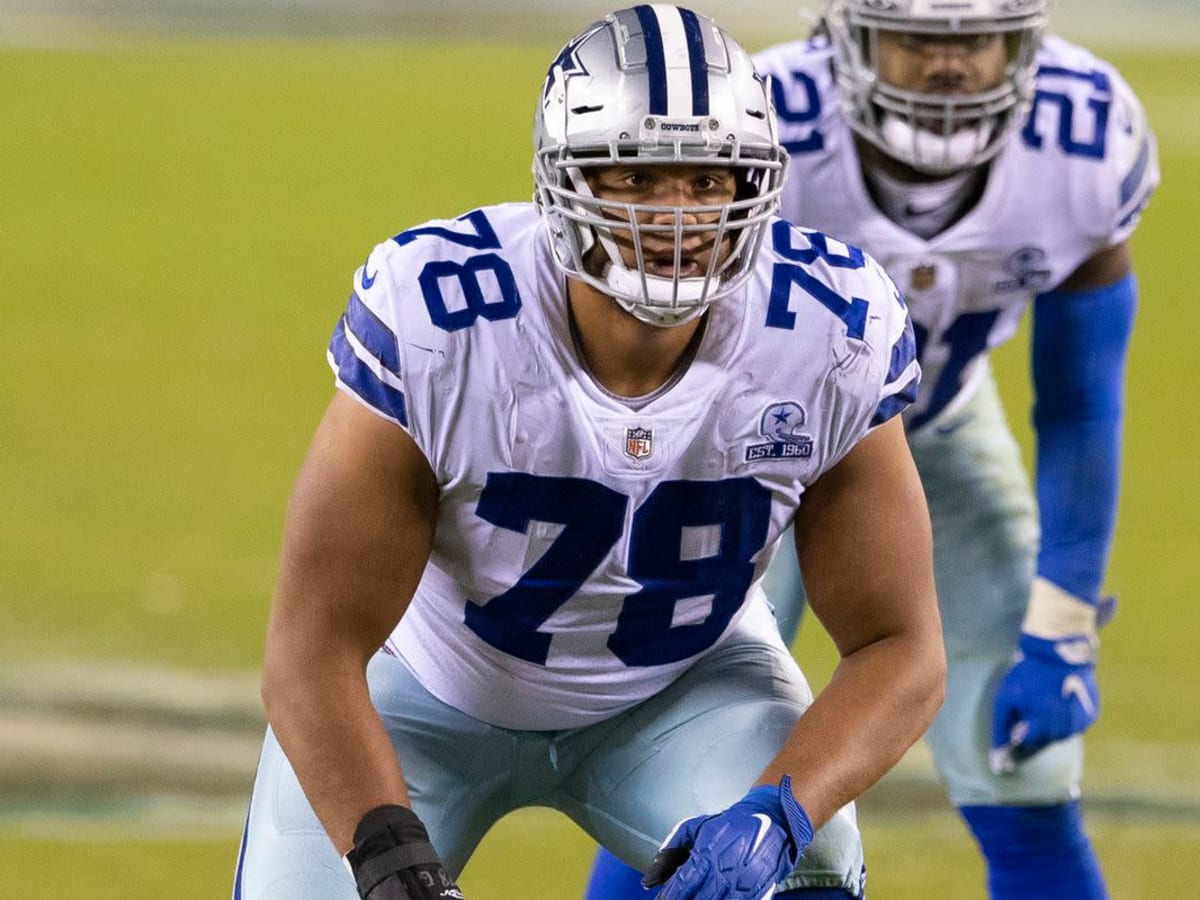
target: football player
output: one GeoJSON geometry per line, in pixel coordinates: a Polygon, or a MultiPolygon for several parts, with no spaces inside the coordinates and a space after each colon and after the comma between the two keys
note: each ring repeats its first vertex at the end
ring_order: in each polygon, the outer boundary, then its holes
{"type": "Polygon", "coordinates": [[[944,667],[926,508],[899,418],[919,380],[910,320],[894,283],[862,251],[775,217],[786,165],[769,93],[744,50],[707,17],[671,5],[625,8],[588,27],[553,60],[539,98],[534,126],[536,202],[493,206],[411,228],[375,247],[359,269],[327,354],[338,386],[293,489],[265,649],[262,690],[270,724],[250,805],[233,895],[248,900],[422,900],[462,896],[454,882],[483,833],[508,811],[527,804],[557,807],[671,897],[768,897],[778,886],[808,897],[861,895],[862,855],[852,802],[922,734],[940,704],[944,667]],[[758,583],[792,522],[813,609],[843,654],[835,679],[815,701],[780,637],[758,583]]]}
{"type": "MultiPolygon", "coordinates": [[[[1098,630],[1111,608],[1100,596],[1117,504],[1124,362],[1136,295],[1128,241],[1159,178],[1154,140],[1137,100],[1116,70],[1084,49],[1045,34],[1048,0],[969,0],[948,4],[924,0],[830,0],[814,38],[770,48],[755,58],[761,72],[770,76],[791,167],[782,204],[783,215],[846,237],[875,255],[901,287],[912,313],[923,377],[917,399],[904,416],[933,520],[936,580],[949,662],[947,701],[929,733],[936,768],[985,857],[990,895],[997,900],[1105,897],[1103,878],[1080,816],[1081,736],[1100,711],[1094,671],[1098,630]],[[1035,490],[1031,491],[989,372],[988,352],[1012,336],[1024,309],[1033,304],[1032,370],[1037,447],[1035,490]]],[[[766,581],[787,643],[794,635],[804,594],[795,564],[781,552],[766,581]]],[[[636,875],[601,857],[593,876],[590,898],[638,896],[636,875]]]]}

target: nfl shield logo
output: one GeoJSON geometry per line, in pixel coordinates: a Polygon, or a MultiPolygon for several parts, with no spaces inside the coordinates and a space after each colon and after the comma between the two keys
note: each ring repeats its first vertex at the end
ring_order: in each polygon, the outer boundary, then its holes
{"type": "Polygon", "coordinates": [[[652,452],[652,446],[653,434],[652,430],[640,427],[626,428],[624,453],[635,460],[641,460],[650,456],[652,452]]]}
{"type": "Polygon", "coordinates": [[[931,263],[924,263],[913,268],[911,272],[911,289],[919,291],[927,290],[935,285],[936,277],[936,266],[931,263]]]}

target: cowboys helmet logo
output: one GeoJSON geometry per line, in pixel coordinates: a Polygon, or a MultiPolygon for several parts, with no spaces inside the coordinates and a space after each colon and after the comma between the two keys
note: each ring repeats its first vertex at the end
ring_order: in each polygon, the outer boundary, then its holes
{"type": "Polygon", "coordinates": [[[797,430],[806,423],[807,415],[801,404],[790,401],[774,404],[766,409],[761,420],[760,429],[761,435],[783,443],[796,443],[811,442],[810,436],[797,434],[797,430]]]}
{"type": "Polygon", "coordinates": [[[768,439],[767,443],[754,444],[747,447],[745,458],[747,462],[765,459],[792,458],[807,458],[811,456],[813,445],[812,436],[799,432],[807,420],[807,413],[801,405],[792,401],[785,401],[768,406],[761,417],[759,428],[760,433],[768,439]]]}
{"type": "Polygon", "coordinates": [[[998,292],[1021,290],[1025,291],[1040,289],[1048,284],[1053,274],[1046,261],[1047,255],[1043,249],[1033,246],[1024,246],[1013,252],[1003,263],[1005,271],[1012,277],[995,283],[994,290],[998,292]]]}
{"type": "Polygon", "coordinates": [[[585,75],[589,74],[586,68],[578,56],[578,48],[600,27],[597,25],[563,47],[559,54],[553,61],[544,79],[542,95],[543,102],[548,97],[553,87],[561,82],[567,75],[576,74],[585,75]]]}

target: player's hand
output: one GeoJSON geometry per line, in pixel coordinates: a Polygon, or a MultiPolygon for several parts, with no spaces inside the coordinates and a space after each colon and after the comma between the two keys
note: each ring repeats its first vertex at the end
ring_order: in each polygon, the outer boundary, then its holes
{"type": "Polygon", "coordinates": [[[658,900],[765,900],[773,895],[776,887],[791,871],[812,839],[812,828],[806,813],[793,796],[789,777],[785,776],[777,787],[761,786],[754,788],[741,800],[721,813],[687,819],[677,824],[659,849],[642,882],[646,888],[663,885],[658,900]]]}
{"type": "Polygon", "coordinates": [[[371,810],[362,819],[355,830],[354,846],[344,857],[355,878],[359,895],[364,900],[462,900],[462,893],[446,872],[431,843],[424,825],[412,810],[398,805],[384,805],[371,810]]]}
{"type": "Polygon", "coordinates": [[[1013,663],[1001,682],[994,701],[990,766],[995,774],[1011,774],[1018,765],[1052,743],[1085,731],[1098,717],[1100,705],[1094,672],[1098,628],[1111,614],[1113,601],[1106,600],[1095,606],[1070,595],[1050,583],[1037,579],[1013,663]]]}

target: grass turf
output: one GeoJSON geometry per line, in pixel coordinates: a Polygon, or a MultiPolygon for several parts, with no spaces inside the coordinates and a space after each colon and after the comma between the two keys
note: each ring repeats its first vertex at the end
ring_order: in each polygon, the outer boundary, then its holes
{"type": "MultiPolygon", "coordinates": [[[[535,87],[554,48],[542,45],[214,38],[189,40],[132,40],[64,50],[0,50],[0,165],[7,174],[0,212],[0,384],[0,592],[6,612],[0,658],[64,657],[144,660],[206,670],[256,667],[287,488],[331,387],[321,354],[355,266],[375,242],[430,216],[454,215],[478,204],[529,197],[529,124],[535,87]]],[[[1200,721],[1179,705],[1197,692],[1193,637],[1200,632],[1196,408],[1199,256],[1188,249],[1200,193],[1200,88],[1190,76],[1200,58],[1181,53],[1112,54],[1144,101],[1159,135],[1165,182],[1134,242],[1143,297],[1130,367],[1125,482],[1109,586],[1123,597],[1122,613],[1105,637],[1101,678],[1105,712],[1088,746],[1101,764],[1089,783],[1104,791],[1128,780],[1194,797],[1200,788],[1200,721]],[[1161,788],[1162,759],[1180,759],[1161,788]]],[[[67,841],[11,832],[0,842],[0,867],[25,896],[120,897],[211,896],[225,892],[237,838],[165,842],[134,835],[67,841]]],[[[980,869],[966,837],[949,812],[864,822],[875,897],[976,896],[980,869]]],[[[591,846],[564,819],[527,812],[500,824],[462,879],[471,897],[575,896],[591,846]]],[[[1197,822],[1106,814],[1092,821],[1117,897],[1186,895],[1196,884],[1184,865],[1200,838],[1197,822]]],[[[1028,444],[1022,336],[1000,353],[999,368],[1012,419],[1028,444]]],[[[831,663],[826,645],[805,631],[800,656],[819,684],[831,663]]]]}

